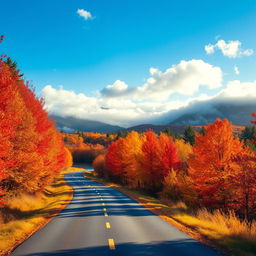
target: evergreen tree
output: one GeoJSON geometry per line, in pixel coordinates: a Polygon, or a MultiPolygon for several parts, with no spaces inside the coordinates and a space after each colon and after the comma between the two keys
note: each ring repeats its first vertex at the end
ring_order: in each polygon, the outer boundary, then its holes
{"type": "Polygon", "coordinates": [[[184,141],[187,142],[188,142],[192,145],[194,145],[195,141],[195,135],[196,133],[193,127],[192,126],[188,126],[185,128],[184,135],[184,141]]]}
{"type": "Polygon", "coordinates": [[[250,127],[245,127],[240,136],[240,138],[246,142],[247,140],[251,140],[255,138],[256,132],[256,127],[254,126],[250,127]]]}

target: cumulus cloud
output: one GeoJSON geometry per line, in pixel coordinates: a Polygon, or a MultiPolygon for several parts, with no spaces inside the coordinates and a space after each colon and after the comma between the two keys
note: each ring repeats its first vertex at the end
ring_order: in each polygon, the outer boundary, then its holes
{"type": "Polygon", "coordinates": [[[239,69],[235,64],[234,69],[234,71],[236,75],[239,75],[240,73],[239,69]]]}
{"type": "Polygon", "coordinates": [[[256,81],[252,82],[242,82],[238,80],[236,80],[228,82],[227,87],[222,90],[221,90],[217,96],[223,98],[236,98],[255,99],[256,97],[256,81]]]}
{"type": "Polygon", "coordinates": [[[66,90],[62,88],[55,89],[50,85],[45,86],[42,91],[42,95],[46,103],[46,108],[50,114],[65,117],[74,117],[87,120],[94,120],[125,127],[145,123],[163,123],[174,122],[180,124],[187,122],[193,124],[197,124],[210,122],[217,117],[223,118],[226,117],[231,118],[231,113],[233,116],[231,120],[239,122],[239,118],[245,122],[249,117],[250,112],[255,111],[256,105],[256,81],[252,82],[242,82],[238,80],[228,82],[227,86],[212,96],[202,94],[196,97],[191,97],[184,101],[149,101],[138,102],[126,99],[97,97],[89,97],[84,94],[78,94],[72,91],[66,90]],[[233,104],[237,108],[233,110],[233,104]]]}
{"type": "Polygon", "coordinates": [[[218,40],[216,44],[215,45],[209,44],[205,46],[205,50],[207,54],[212,54],[216,51],[214,50],[217,49],[221,51],[223,55],[229,58],[235,58],[245,56],[250,56],[253,54],[253,50],[252,49],[248,49],[244,50],[241,48],[242,43],[241,42],[237,40],[233,41],[232,40],[227,42],[224,40],[218,40]]]}
{"type": "Polygon", "coordinates": [[[219,88],[222,83],[222,70],[218,67],[216,67],[207,63],[202,60],[191,60],[189,61],[182,61],[163,72],[155,68],[150,68],[149,72],[151,76],[149,77],[144,85],[136,87],[130,87],[123,82],[118,80],[112,85],[108,85],[102,90],[100,92],[103,97],[127,97],[131,98],[135,100],[156,99],[160,97],[167,98],[172,95],[176,93],[187,95],[192,95],[197,92],[200,86],[205,86],[211,89],[219,88]]]}
{"type": "Polygon", "coordinates": [[[137,103],[127,99],[111,98],[108,99],[100,97],[89,97],[83,93],[78,94],[72,91],[61,88],[55,89],[50,85],[48,85],[43,88],[41,94],[45,101],[47,110],[50,114],[65,117],[69,117],[71,116],[82,119],[99,121],[115,125],[126,127],[130,126],[134,124],[146,122],[173,108],[176,108],[184,104],[181,102],[171,102],[173,103],[165,102],[143,102],[137,103]]]}
{"type": "Polygon", "coordinates": [[[207,122],[209,115],[213,118],[226,116],[222,113],[235,112],[230,108],[232,102],[240,102],[245,103],[250,101],[256,108],[256,81],[252,82],[242,82],[238,80],[230,81],[224,87],[222,84],[222,72],[220,68],[209,64],[201,60],[191,60],[189,61],[182,61],[166,70],[162,71],[156,68],[149,68],[150,76],[143,85],[136,87],[131,87],[123,81],[117,80],[112,84],[107,86],[94,97],[88,96],[83,93],[77,93],[73,91],[64,89],[63,87],[55,88],[51,85],[45,86],[42,91],[42,96],[45,100],[47,110],[50,114],[62,117],[73,117],[81,119],[99,121],[114,125],[118,125],[124,127],[146,123],[165,123],[177,120],[180,122],[189,120],[183,117],[193,116],[191,123],[200,121],[207,122]],[[208,90],[203,94],[200,94],[201,86],[205,86],[209,89],[218,89],[214,96],[212,93],[207,94],[208,90]],[[176,97],[168,97],[174,94],[176,97]]]}
{"type": "Polygon", "coordinates": [[[78,15],[82,17],[86,20],[93,19],[93,18],[92,14],[88,11],[83,9],[78,9],[77,12],[78,15]]]}

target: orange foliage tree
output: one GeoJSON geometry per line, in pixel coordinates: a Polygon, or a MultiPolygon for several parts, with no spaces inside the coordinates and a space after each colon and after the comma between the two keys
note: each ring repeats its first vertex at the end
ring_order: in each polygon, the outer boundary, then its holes
{"type": "Polygon", "coordinates": [[[144,134],[139,134],[133,130],[124,138],[120,138],[109,146],[106,155],[106,173],[111,178],[135,188],[142,188],[154,193],[161,189],[164,178],[171,170],[179,168],[179,159],[177,150],[172,138],[164,134],[157,136],[153,131],[149,131],[144,134]]]}
{"type": "MultiPolygon", "coordinates": [[[[44,105],[42,100],[37,98],[34,93],[24,81],[13,63],[9,57],[6,62],[3,58],[0,61],[0,155],[0,197],[6,196],[8,197],[23,192],[34,192],[42,189],[49,184],[54,175],[67,165],[68,154],[65,150],[60,135],[56,130],[54,124],[48,118],[47,112],[43,109],[44,105]]],[[[0,201],[0,206],[4,205],[0,201]]]]}
{"type": "Polygon", "coordinates": [[[222,121],[218,119],[214,123],[205,127],[205,135],[196,134],[196,142],[193,148],[193,154],[188,161],[189,171],[189,175],[194,188],[197,193],[200,204],[215,208],[222,208],[226,209],[230,201],[232,201],[232,195],[230,192],[230,178],[232,161],[233,157],[239,154],[243,151],[243,143],[239,141],[239,139],[234,137],[232,133],[232,125],[226,119],[222,121]]]}
{"type": "Polygon", "coordinates": [[[231,175],[232,181],[230,184],[230,188],[232,192],[233,197],[233,201],[230,205],[231,208],[237,210],[241,214],[247,218],[248,220],[255,215],[256,203],[256,185],[255,187],[256,181],[256,153],[248,148],[244,148],[243,152],[235,156],[234,156],[231,175]]]}

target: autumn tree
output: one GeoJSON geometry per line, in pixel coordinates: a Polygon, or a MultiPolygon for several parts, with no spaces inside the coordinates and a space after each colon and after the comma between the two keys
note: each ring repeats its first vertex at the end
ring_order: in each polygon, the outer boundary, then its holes
{"type": "MultiPolygon", "coordinates": [[[[16,84],[17,77],[13,76],[11,71],[9,67],[5,64],[1,58],[0,61],[0,118],[0,199],[3,197],[6,191],[5,179],[9,177],[8,169],[12,168],[16,165],[15,160],[13,154],[13,145],[10,141],[14,139],[16,130],[20,124],[22,120],[22,110],[24,106],[21,97],[20,98],[16,84]]],[[[0,207],[2,205],[0,200],[0,207]]]]}
{"type": "Polygon", "coordinates": [[[141,187],[144,182],[144,174],[139,161],[142,157],[142,145],[144,136],[137,133],[137,132],[133,131],[127,135],[125,139],[125,143],[123,145],[123,155],[122,159],[124,168],[123,173],[129,186],[136,188],[137,187],[141,187]]]}
{"type": "Polygon", "coordinates": [[[142,152],[141,165],[144,171],[146,188],[148,191],[155,192],[161,189],[161,183],[158,181],[161,181],[161,158],[160,147],[158,139],[156,134],[152,131],[149,131],[145,133],[145,138],[144,142],[142,146],[142,152]]]}
{"type": "Polygon", "coordinates": [[[190,143],[187,143],[182,139],[175,141],[176,148],[178,152],[181,163],[181,169],[185,172],[187,169],[187,161],[189,157],[192,152],[192,147],[190,143]]]}
{"type": "Polygon", "coordinates": [[[222,121],[218,119],[214,123],[205,127],[205,135],[197,134],[192,156],[188,159],[189,173],[194,188],[197,193],[200,204],[206,206],[226,208],[230,200],[232,200],[232,196],[229,189],[229,182],[232,160],[233,157],[241,153],[243,149],[243,143],[233,136],[232,131],[232,125],[226,119],[222,121]]]}
{"type": "Polygon", "coordinates": [[[106,156],[106,165],[108,172],[107,176],[111,177],[115,180],[120,182],[125,183],[124,179],[125,179],[123,175],[123,171],[125,167],[123,161],[123,152],[124,144],[125,142],[123,138],[119,138],[118,140],[109,145],[106,156]]]}
{"type": "MultiPolygon", "coordinates": [[[[67,151],[65,151],[60,135],[55,128],[53,122],[49,120],[48,115],[44,109],[43,101],[37,98],[33,92],[21,77],[17,68],[17,64],[8,57],[5,61],[2,57],[0,60],[0,151],[0,198],[4,195],[9,197],[18,193],[25,192],[34,192],[43,189],[51,180],[54,175],[67,165],[67,151]]],[[[3,41],[1,36],[0,41],[3,41]]]]}
{"type": "Polygon", "coordinates": [[[160,134],[159,141],[160,155],[161,159],[160,164],[161,162],[161,167],[158,171],[160,174],[160,182],[162,182],[165,176],[171,171],[175,169],[176,171],[180,166],[180,160],[178,152],[172,136],[168,136],[164,134],[160,134]]]}
{"type": "Polygon", "coordinates": [[[230,204],[230,207],[238,211],[245,216],[246,219],[248,220],[255,215],[256,201],[256,154],[248,148],[244,148],[244,149],[241,153],[234,156],[233,158],[232,171],[229,178],[233,180],[230,184],[230,189],[232,190],[233,200],[230,204]]]}

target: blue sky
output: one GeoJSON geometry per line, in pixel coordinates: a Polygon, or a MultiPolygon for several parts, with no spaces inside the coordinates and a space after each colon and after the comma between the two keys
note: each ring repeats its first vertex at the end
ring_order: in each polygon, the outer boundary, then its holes
{"type": "MultiPolygon", "coordinates": [[[[221,50],[215,44],[220,40],[241,42],[241,51],[250,50],[256,51],[256,35],[255,31],[256,23],[256,0],[218,1],[191,0],[183,1],[159,0],[67,0],[26,0],[22,1],[1,1],[0,34],[5,34],[5,40],[1,47],[1,51],[7,54],[17,61],[26,78],[34,84],[38,95],[47,84],[58,91],[59,85],[63,86],[63,90],[72,91],[77,95],[81,93],[87,97],[98,98],[106,95],[99,95],[99,91],[118,80],[122,81],[130,87],[141,87],[150,76],[149,69],[153,67],[165,72],[169,68],[178,64],[182,61],[201,60],[215,67],[221,67],[223,84],[214,88],[201,87],[189,97],[194,97],[204,93],[210,96],[214,95],[230,81],[237,80],[242,82],[255,82],[256,57],[255,53],[233,57],[225,56],[221,50]],[[86,19],[77,13],[77,9],[82,9],[91,13],[92,18],[86,19]],[[213,45],[215,50],[213,54],[207,54],[204,47],[209,44],[213,45]],[[239,76],[234,71],[234,66],[238,66],[239,76]]],[[[188,99],[187,95],[175,92],[168,99],[188,99]]],[[[152,102],[152,98],[147,100],[136,97],[128,100],[134,102],[152,102]]]]}

